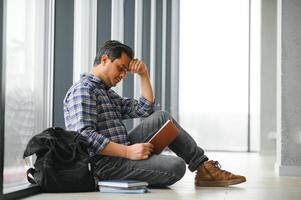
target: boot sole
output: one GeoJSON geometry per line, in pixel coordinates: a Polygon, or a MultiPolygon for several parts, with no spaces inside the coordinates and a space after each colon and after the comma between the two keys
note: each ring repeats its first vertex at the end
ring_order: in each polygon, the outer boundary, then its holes
{"type": "Polygon", "coordinates": [[[223,181],[199,181],[195,183],[195,186],[204,187],[228,187],[230,185],[234,185],[239,184],[247,181],[245,180],[247,179],[231,179],[233,180],[223,181]]]}

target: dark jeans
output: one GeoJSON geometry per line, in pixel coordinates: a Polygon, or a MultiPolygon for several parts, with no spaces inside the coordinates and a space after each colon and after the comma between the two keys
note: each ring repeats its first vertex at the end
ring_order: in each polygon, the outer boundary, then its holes
{"type": "Polygon", "coordinates": [[[129,132],[128,137],[129,140],[132,144],[145,142],[145,140],[155,133],[168,119],[172,120],[179,130],[179,135],[168,147],[178,156],[168,155],[152,155],[149,159],[136,161],[117,157],[101,156],[97,156],[95,172],[98,178],[103,180],[110,179],[132,179],[145,181],[152,185],[161,186],[170,185],[178,181],[184,176],[186,169],[186,163],[190,171],[195,171],[199,165],[209,159],[204,155],[204,151],[199,147],[193,139],[171,116],[168,112],[158,111],[146,118],[136,127],[129,132]]]}

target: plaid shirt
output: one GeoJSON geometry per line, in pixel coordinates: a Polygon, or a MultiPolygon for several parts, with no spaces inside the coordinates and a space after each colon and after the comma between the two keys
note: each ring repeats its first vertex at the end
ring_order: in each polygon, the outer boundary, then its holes
{"type": "Polygon", "coordinates": [[[79,132],[88,139],[91,144],[90,155],[92,156],[98,154],[106,145],[110,141],[111,141],[121,144],[129,145],[129,142],[127,138],[127,130],[122,120],[127,118],[146,117],[153,113],[154,109],[154,104],[150,102],[143,97],[140,97],[139,101],[133,99],[120,97],[116,92],[111,89],[107,88],[101,80],[91,74],[86,74],[69,89],[64,100],[64,116],[66,129],[79,132]]]}

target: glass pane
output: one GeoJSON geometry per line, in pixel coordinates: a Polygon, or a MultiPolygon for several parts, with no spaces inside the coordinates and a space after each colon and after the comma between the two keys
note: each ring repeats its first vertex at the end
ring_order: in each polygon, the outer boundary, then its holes
{"type": "Polygon", "coordinates": [[[202,0],[186,0],[181,2],[180,12],[180,87],[179,104],[180,120],[182,124],[192,135],[203,148],[207,150],[247,150],[248,100],[248,75],[249,9],[249,0],[216,0],[212,1],[202,0]]]}
{"type": "Polygon", "coordinates": [[[25,173],[28,166],[22,158],[25,147],[32,135],[38,133],[45,127],[44,118],[45,114],[42,109],[45,107],[44,94],[44,60],[44,14],[45,10],[44,1],[38,0],[6,0],[6,43],[5,49],[6,61],[5,65],[6,71],[6,88],[5,111],[5,143],[4,166],[4,194],[13,187],[18,186],[27,182],[25,173]]]}

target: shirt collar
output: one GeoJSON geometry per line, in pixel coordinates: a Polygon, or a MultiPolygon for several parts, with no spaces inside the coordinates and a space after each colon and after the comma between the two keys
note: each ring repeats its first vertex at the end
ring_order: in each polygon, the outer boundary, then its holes
{"type": "Polygon", "coordinates": [[[111,89],[105,85],[104,81],[97,77],[92,74],[88,73],[90,74],[86,73],[88,74],[82,74],[81,77],[84,78],[85,78],[92,82],[97,84],[97,85],[102,87],[102,88],[106,90],[111,89]]]}

